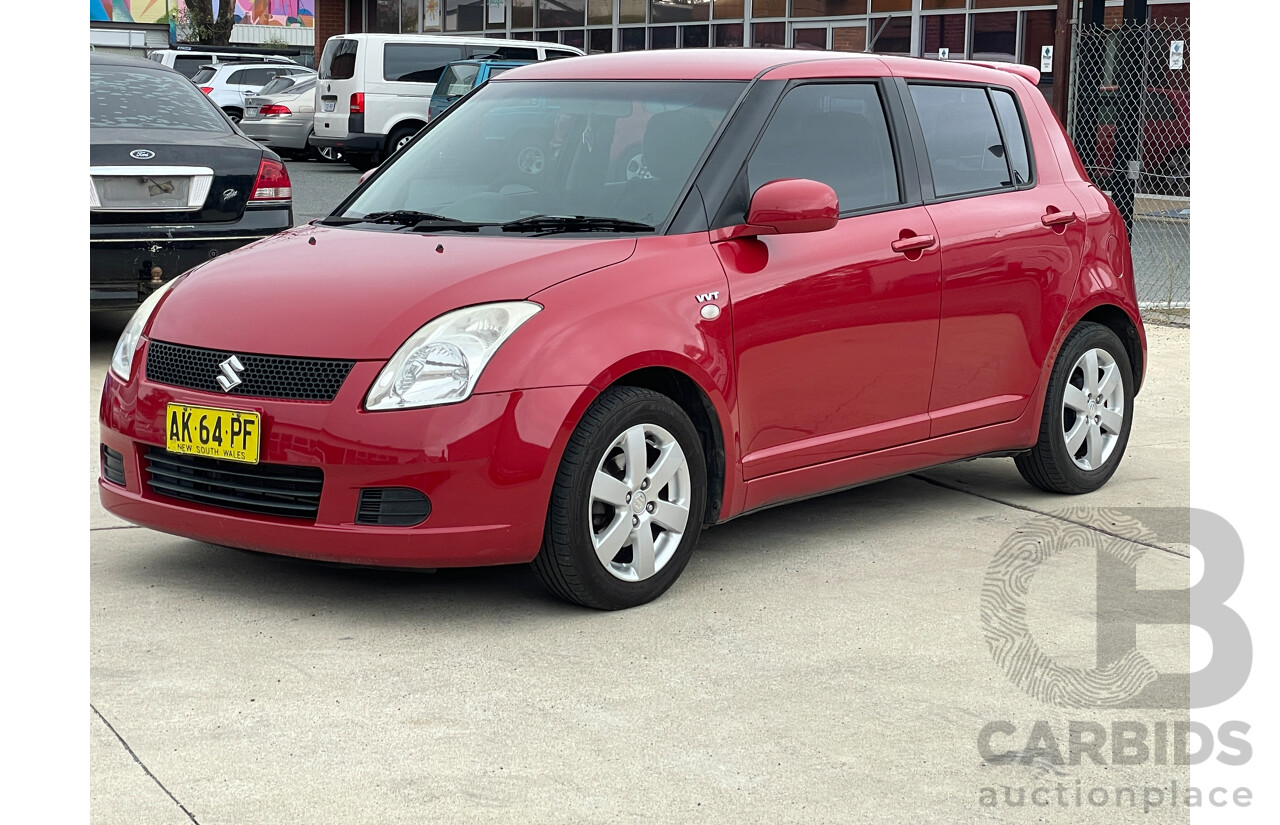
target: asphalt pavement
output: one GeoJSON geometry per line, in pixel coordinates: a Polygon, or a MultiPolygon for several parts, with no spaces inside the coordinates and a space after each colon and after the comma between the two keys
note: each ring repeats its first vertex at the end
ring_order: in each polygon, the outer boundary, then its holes
{"type": "MultiPolygon", "coordinates": [[[[1030,733],[1043,720],[1065,750],[1071,720],[1186,723],[1186,708],[1101,711],[1047,706],[1015,685],[988,650],[981,604],[1001,550],[1026,535],[1070,538],[1037,572],[1027,600],[1027,619],[1044,653],[1067,665],[1089,669],[1095,659],[1096,546],[1137,554],[1139,588],[1185,588],[1191,551],[1175,522],[1189,504],[1189,330],[1150,326],[1150,376],[1136,401],[1129,451],[1112,481],[1097,493],[1069,499],[1037,492],[1022,482],[1009,458],[961,463],[750,515],[708,530],[682,578],[657,602],[629,611],[599,614],[550,598],[525,566],[420,573],[345,568],[235,551],[132,527],[98,505],[97,398],[123,317],[96,316],[89,355],[89,466],[91,526],[90,795],[92,823],[465,823],[1166,822],[1188,821],[1186,806],[1143,812],[1144,804],[1076,805],[1079,789],[1188,784],[1188,768],[1171,764],[1055,763],[1030,733]],[[1019,808],[1005,802],[1005,787],[1050,790],[1019,808]],[[980,734],[996,720],[1012,723],[1015,733],[995,737],[985,754],[980,734]]],[[[353,169],[290,163],[300,221],[325,214],[359,178],[353,169]]],[[[1190,657],[1188,628],[1143,626],[1142,653],[1161,670],[1185,672],[1190,657]]]]}
{"type": "Polygon", "coordinates": [[[329,214],[357,185],[361,173],[343,162],[329,163],[311,160],[303,161],[288,160],[286,164],[290,177],[294,198],[294,225],[300,225],[329,214]]]}

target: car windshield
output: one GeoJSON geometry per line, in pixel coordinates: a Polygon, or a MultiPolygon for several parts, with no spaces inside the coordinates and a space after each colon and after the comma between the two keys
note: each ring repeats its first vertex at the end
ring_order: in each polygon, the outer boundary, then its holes
{"type": "Polygon", "coordinates": [[[90,114],[90,127],[112,128],[171,129],[226,133],[229,128],[215,106],[189,81],[179,74],[142,68],[103,65],[91,67],[90,80],[91,105],[90,114]]]}
{"type": "Polygon", "coordinates": [[[746,86],[742,82],[567,81],[509,81],[484,85],[466,104],[453,108],[369,184],[340,216],[355,219],[374,213],[422,213],[446,220],[499,225],[534,216],[588,216],[656,226],[665,223],[717,128],[746,86]]]}

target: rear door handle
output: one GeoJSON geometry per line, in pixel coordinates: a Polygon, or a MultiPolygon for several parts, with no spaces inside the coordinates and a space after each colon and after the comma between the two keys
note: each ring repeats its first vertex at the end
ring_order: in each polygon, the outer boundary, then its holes
{"type": "Polygon", "coordinates": [[[1043,215],[1041,221],[1044,226],[1051,228],[1068,225],[1073,223],[1077,220],[1077,216],[1073,213],[1069,212],[1051,211],[1043,215]]]}
{"type": "Polygon", "coordinates": [[[891,248],[894,252],[901,253],[907,253],[924,250],[930,248],[936,244],[936,238],[932,235],[917,235],[909,237],[902,238],[891,243],[891,248]]]}

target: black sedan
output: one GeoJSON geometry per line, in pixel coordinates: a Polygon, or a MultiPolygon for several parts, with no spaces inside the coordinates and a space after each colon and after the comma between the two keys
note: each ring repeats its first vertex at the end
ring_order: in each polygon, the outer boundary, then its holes
{"type": "Polygon", "coordinates": [[[133,308],[161,284],[208,259],[289,228],[293,223],[291,184],[281,157],[245,136],[184,76],[155,62],[92,53],[90,72],[90,305],[92,309],[133,308]]]}

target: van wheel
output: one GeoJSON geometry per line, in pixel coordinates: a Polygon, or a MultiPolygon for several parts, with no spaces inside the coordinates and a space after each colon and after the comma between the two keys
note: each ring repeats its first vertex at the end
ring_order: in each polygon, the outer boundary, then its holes
{"type": "Polygon", "coordinates": [[[402,148],[417,134],[421,127],[401,126],[394,130],[388,137],[387,143],[388,151],[388,156],[402,148]]]}
{"type": "Polygon", "coordinates": [[[600,395],[588,409],[568,443],[555,480],[541,550],[531,565],[546,587],[559,597],[591,608],[614,610],[645,604],[665,592],[682,572],[700,535],[706,492],[705,466],[700,439],[690,419],[674,401],[658,392],[635,387],[612,387],[600,395]]]}
{"type": "Polygon", "coordinates": [[[345,161],[357,170],[363,172],[368,170],[378,165],[378,161],[375,155],[367,154],[356,154],[348,152],[343,152],[342,156],[345,161]]]}
{"type": "Polygon", "coordinates": [[[1087,493],[1099,489],[1114,474],[1124,453],[1132,424],[1133,372],[1126,349],[1112,330],[1100,324],[1087,322],[1079,325],[1069,334],[1055,362],[1046,394],[1038,441],[1030,451],[1015,457],[1015,464],[1026,481],[1045,491],[1069,494],[1087,493]]]}

